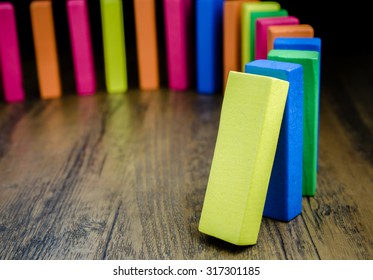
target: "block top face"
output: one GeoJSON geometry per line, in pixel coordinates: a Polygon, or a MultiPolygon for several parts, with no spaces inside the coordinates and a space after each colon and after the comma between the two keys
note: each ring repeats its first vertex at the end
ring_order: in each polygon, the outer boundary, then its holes
{"type": "Polygon", "coordinates": [[[275,39],[274,44],[274,48],[277,49],[290,49],[293,47],[300,50],[301,49],[306,49],[307,46],[307,50],[321,51],[321,39],[317,37],[310,38],[306,38],[294,37],[295,38],[289,37],[287,37],[283,38],[279,37],[275,39]]]}
{"type": "MultiPolygon", "coordinates": [[[[283,34],[281,33],[287,34],[291,34],[292,32],[297,33],[299,32],[304,33],[308,33],[313,35],[313,33],[314,31],[312,26],[308,24],[299,24],[295,25],[279,25],[269,26],[268,29],[271,32],[278,34],[283,34]]],[[[291,36],[286,36],[289,37],[291,36]]]]}
{"type": "Polygon", "coordinates": [[[320,55],[319,52],[315,51],[301,50],[293,50],[277,49],[273,49],[268,53],[268,57],[281,57],[297,59],[302,59],[319,60],[320,55]]]}
{"type": "Polygon", "coordinates": [[[287,77],[292,74],[295,73],[302,73],[303,71],[303,67],[301,64],[286,62],[277,61],[264,59],[258,59],[260,60],[255,60],[245,65],[245,72],[252,67],[257,68],[261,68],[263,75],[264,75],[268,72],[277,71],[277,75],[276,76],[280,79],[284,80],[288,80],[287,77]]]}
{"type": "Polygon", "coordinates": [[[299,19],[293,16],[282,16],[280,17],[270,17],[257,19],[257,20],[256,24],[265,26],[276,25],[284,23],[299,23],[299,19]]]}
{"type": "Polygon", "coordinates": [[[5,3],[0,3],[0,11],[7,11],[12,10],[14,9],[13,4],[8,2],[3,2],[5,3]]]}
{"type": "Polygon", "coordinates": [[[278,2],[274,1],[258,1],[256,2],[252,2],[244,3],[243,5],[243,9],[250,10],[255,10],[268,7],[272,7],[280,9],[280,5],[278,2]]]}

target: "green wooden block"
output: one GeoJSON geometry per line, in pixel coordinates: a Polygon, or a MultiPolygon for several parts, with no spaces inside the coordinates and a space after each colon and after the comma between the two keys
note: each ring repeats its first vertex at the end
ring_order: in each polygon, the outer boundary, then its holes
{"type": "Polygon", "coordinates": [[[242,69],[243,73],[244,71],[246,63],[250,62],[255,58],[251,56],[251,37],[250,33],[252,28],[251,27],[251,16],[252,12],[265,11],[278,11],[281,7],[279,3],[274,1],[261,1],[257,2],[250,2],[242,4],[241,15],[241,49],[242,69]]]}
{"type": "Polygon", "coordinates": [[[255,55],[255,49],[256,43],[255,45],[256,31],[256,20],[262,18],[268,18],[286,16],[288,15],[288,11],[284,9],[281,9],[277,11],[255,11],[251,12],[250,33],[250,59],[254,61],[255,55]]]}
{"type": "Polygon", "coordinates": [[[304,125],[303,132],[303,179],[302,190],[303,196],[314,196],[316,191],[317,179],[318,130],[319,116],[319,85],[320,53],[316,51],[298,50],[281,50],[273,49],[268,54],[268,59],[272,60],[288,62],[300,64],[303,66],[304,80],[304,125]]]}
{"type": "Polygon", "coordinates": [[[260,227],[270,177],[276,149],[286,100],[289,86],[289,82],[271,77],[231,71],[228,77],[222,107],[219,128],[199,225],[199,231],[236,245],[251,245],[256,244],[260,227]]]}
{"type": "Polygon", "coordinates": [[[127,80],[127,68],[126,61],[125,42],[123,16],[122,0],[100,0],[103,38],[104,56],[105,68],[106,88],[109,93],[122,93],[126,91],[128,87],[127,80]]]}

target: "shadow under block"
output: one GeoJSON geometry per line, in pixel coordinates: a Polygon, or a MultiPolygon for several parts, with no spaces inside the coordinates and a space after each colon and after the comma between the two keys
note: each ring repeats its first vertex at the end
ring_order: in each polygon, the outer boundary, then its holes
{"type": "Polygon", "coordinates": [[[196,82],[196,89],[198,93],[207,94],[213,94],[221,90],[223,85],[222,78],[222,62],[221,58],[222,54],[222,43],[223,0],[196,0],[196,59],[197,65],[196,69],[197,73],[196,82]]]}
{"type": "Polygon", "coordinates": [[[267,190],[274,158],[289,85],[289,83],[280,79],[263,76],[231,71],[228,78],[222,106],[218,133],[207,186],[199,224],[199,231],[236,245],[252,245],[256,244],[261,223],[267,190]]]}
{"type": "Polygon", "coordinates": [[[314,196],[316,191],[317,179],[318,128],[319,122],[319,71],[320,55],[317,51],[295,50],[278,50],[274,49],[269,52],[268,59],[271,60],[302,64],[303,68],[304,78],[304,111],[303,118],[304,122],[303,133],[303,173],[302,192],[303,196],[314,196]]]}
{"type": "Polygon", "coordinates": [[[251,61],[255,59],[256,48],[255,50],[256,44],[256,26],[257,20],[264,18],[271,18],[284,17],[288,16],[288,12],[284,9],[281,9],[277,11],[260,11],[252,12],[251,14],[251,18],[250,29],[251,27],[250,34],[250,44],[251,42],[250,51],[250,55],[251,61]]]}
{"type": "Polygon", "coordinates": [[[0,3],[0,71],[2,78],[2,82],[5,102],[10,103],[23,101],[25,98],[25,94],[23,86],[23,79],[21,61],[19,49],[18,37],[15,14],[13,5],[10,3],[0,3]]]}
{"type": "Polygon", "coordinates": [[[89,21],[88,11],[86,2],[83,0],[71,0],[66,2],[67,6],[67,12],[71,45],[72,51],[74,69],[76,89],[78,95],[90,95],[96,93],[96,79],[91,36],[89,21]]]}
{"type": "Polygon", "coordinates": [[[155,90],[160,87],[158,57],[157,35],[156,22],[156,6],[155,0],[134,0],[134,12],[136,35],[137,56],[138,60],[139,82],[139,86],[141,90],[155,90]]]}
{"type": "Polygon", "coordinates": [[[234,0],[232,1],[224,1],[223,16],[223,64],[224,82],[223,86],[224,88],[230,71],[241,71],[241,11],[242,5],[246,2],[256,2],[254,1],[234,0]]]}
{"type": "Polygon", "coordinates": [[[251,29],[251,13],[261,11],[278,11],[281,7],[279,3],[272,1],[260,1],[258,2],[248,3],[244,3],[242,7],[241,14],[241,69],[243,72],[245,68],[245,64],[255,59],[251,56],[251,33],[250,35],[251,29]]]}
{"type": "Polygon", "coordinates": [[[103,39],[106,86],[108,93],[122,93],[126,92],[128,88],[125,44],[124,25],[123,19],[122,0],[100,0],[101,8],[102,27],[103,39]]]}
{"type": "Polygon", "coordinates": [[[255,52],[255,59],[267,59],[268,49],[268,28],[269,26],[278,25],[295,25],[299,24],[299,19],[293,16],[286,16],[284,17],[280,17],[266,18],[258,19],[256,23],[256,29],[255,52]]]}
{"type": "Polygon", "coordinates": [[[289,88],[276,152],[270,179],[263,216],[287,222],[291,220],[302,213],[302,169],[303,147],[303,67],[299,64],[266,60],[256,60],[245,65],[245,72],[247,73],[267,76],[280,79],[289,82],[289,88]]]}
{"type": "Polygon", "coordinates": [[[268,38],[267,36],[268,41],[267,52],[268,52],[273,49],[274,45],[274,42],[276,38],[285,37],[302,38],[300,37],[306,38],[310,38],[314,37],[314,30],[312,26],[308,24],[299,24],[295,25],[285,25],[269,26],[268,29],[268,38]]]}
{"type": "Polygon", "coordinates": [[[31,19],[35,52],[40,95],[42,99],[52,99],[61,97],[62,93],[57,50],[55,34],[53,14],[51,1],[34,1],[30,3],[31,19]]]}
{"type": "Polygon", "coordinates": [[[191,53],[192,48],[194,48],[191,43],[193,31],[193,0],[163,0],[164,8],[165,35],[166,41],[166,52],[168,76],[168,84],[170,89],[173,90],[182,91],[188,89],[192,83],[192,75],[194,75],[194,70],[192,73],[192,66],[191,62],[193,59],[191,53]]]}

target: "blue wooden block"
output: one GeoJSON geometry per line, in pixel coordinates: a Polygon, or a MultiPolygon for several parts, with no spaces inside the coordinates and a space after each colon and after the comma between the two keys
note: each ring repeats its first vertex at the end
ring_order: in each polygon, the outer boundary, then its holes
{"type": "Polygon", "coordinates": [[[223,82],[222,57],[222,32],[223,26],[222,22],[223,18],[223,0],[196,0],[196,49],[197,75],[196,80],[197,83],[196,88],[198,93],[203,94],[213,94],[222,90],[223,82]]]}
{"type": "Polygon", "coordinates": [[[299,64],[284,62],[265,60],[255,60],[245,65],[245,72],[248,73],[272,77],[287,81],[289,82],[289,89],[275,157],[268,189],[263,215],[270,218],[285,221],[289,221],[294,218],[302,212],[302,169],[303,147],[303,95],[304,91],[303,86],[303,66],[299,64]]]}
{"type": "MultiPolygon", "coordinates": [[[[321,74],[321,39],[316,37],[312,38],[294,38],[288,37],[290,38],[276,38],[274,42],[274,49],[300,50],[315,51],[319,52],[320,67],[319,72],[319,94],[320,96],[321,74]]],[[[319,137],[318,135],[317,154],[317,159],[319,158],[318,153],[319,155],[319,137]]],[[[320,110],[320,97],[319,99],[319,112],[320,110]]],[[[318,168],[318,159],[317,161],[317,170],[318,168]]],[[[320,124],[319,122],[318,126],[319,128],[320,124]]],[[[318,128],[318,132],[320,129],[318,128]]]]}

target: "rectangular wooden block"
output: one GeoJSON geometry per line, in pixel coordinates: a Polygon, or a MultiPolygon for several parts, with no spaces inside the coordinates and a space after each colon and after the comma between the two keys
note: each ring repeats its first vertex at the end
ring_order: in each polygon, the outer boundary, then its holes
{"type": "Polygon", "coordinates": [[[167,66],[168,74],[168,84],[170,89],[180,91],[186,90],[191,86],[193,79],[192,77],[193,73],[193,65],[192,63],[194,59],[192,53],[192,51],[196,47],[191,44],[192,40],[194,15],[194,1],[190,0],[163,0],[164,8],[164,18],[165,26],[166,48],[167,66]]]}
{"type": "Polygon", "coordinates": [[[196,69],[197,73],[196,80],[196,89],[198,93],[205,94],[212,94],[221,91],[223,83],[222,80],[222,32],[223,27],[222,23],[223,19],[223,0],[198,0],[196,3],[196,59],[197,65],[196,69]]]}
{"type": "Polygon", "coordinates": [[[4,100],[9,103],[14,102],[19,102],[25,100],[25,92],[23,86],[23,78],[21,61],[19,49],[18,36],[15,13],[13,4],[9,3],[0,3],[0,71],[2,78],[2,83],[4,94],[4,100]]]}
{"type": "Polygon", "coordinates": [[[246,64],[245,73],[261,75],[277,78],[289,82],[289,88],[275,157],[274,161],[263,215],[270,218],[287,222],[299,215],[302,211],[302,170],[303,148],[303,66],[299,64],[267,60],[256,60],[246,64]]]}
{"type": "Polygon", "coordinates": [[[89,23],[89,16],[86,2],[83,0],[70,0],[66,2],[67,6],[67,12],[71,45],[72,51],[74,69],[76,88],[77,94],[82,96],[94,94],[96,90],[96,78],[93,54],[91,38],[91,33],[89,23]]]}
{"type": "Polygon", "coordinates": [[[55,34],[53,14],[51,1],[34,1],[30,3],[31,20],[36,60],[40,95],[42,99],[52,99],[61,97],[62,93],[58,58],[55,34]]]}
{"type": "Polygon", "coordinates": [[[280,10],[281,6],[278,2],[270,1],[258,1],[260,2],[247,3],[243,4],[241,14],[241,69],[243,72],[245,68],[245,64],[255,59],[251,56],[251,34],[250,36],[251,28],[251,13],[257,11],[276,11],[280,10]]]}
{"type": "Polygon", "coordinates": [[[256,22],[256,29],[255,52],[255,59],[267,59],[268,49],[268,28],[269,26],[278,25],[294,25],[299,24],[299,19],[293,16],[287,16],[283,17],[275,17],[258,19],[256,22]]]}
{"type": "Polygon", "coordinates": [[[303,118],[304,122],[303,133],[303,184],[303,196],[314,196],[316,191],[317,181],[317,163],[319,111],[319,69],[320,57],[319,53],[315,51],[297,50],[278,50],[274,49],[269,52],[268,59],[271,60],[287,62],[300,64],[303,66],[304,78],[304,109],[303,118]]]}
{"type": "MultiPolygon", "coordinates": [[[[274,42],[274,49],[278,49],[299,50],[304,50],[315,51],[319,52],[320,57],[319,58],[319,68],[320,66],[319,73],[319,111],[320,109],[320,98],[321,90],[320,92],[321,82],[321,64],[322,66],[321,57],[322,57],[321,50],[322,49],[321,42],[321,38],[314,37],[312,38],[276,38],[274,42]]],[[[319,120],[318,129],[318,133],[317,156],[317,168],[318,170],[319,154],[319,132],[320,122],[319,120]]]]}
{"type": "Polygon", "coordinates": [[[159,76],[158,53],[156,21],[156,11],[155,0],[135,0],[134,4],[136,35],[138,65],[139,77],[139,85],[141,90],[155,90],[160,87],[159,76]]]}
{"type": "Polygon", "coordinates": [[[208,235],[218,238],[236,245],[251,245],[256,244],[260,227],[267,190],[274,158],[289,85],[287,81],[264,76],[231,71],[228,78],[221,111],[220,122],[211,168],[199,225],[199,231],[208,235]]]}
{"type": "Polygon", "coordinates": [[[124,26],[123,17],[122,0],[100,0],[101,8],[101,14],[103,38],[104,54],[105,70],[106,86],[108,93],[122,93],[126,92],[128,88],[126,59],[124,26]]]}
{"type": "Polygon", "coordinates": [[[273,49],[274,45],[274,42],[276,38],[285,37],[292,37],[296,38],[301,37],[310,38],[314,37],[314,30],[312,26],[308,24],[299,24],[295,25],[281,25],[269,26],[268,29],[268,43],[267,52],[268,52],[273,49]]]}
{"type": "Polygon", "coordinates": [[[248,1],[242,0],[233,0],[229,1],[224,1],[223,22],[223,58],[224,80],[224,88],[230,71],[241,71],[241,10],[243,3],[248,2],[256,2],[257,0],[248,1]]]}
{"type": "Polygon", "coordinates": [[[251,42],[250,51],[250,56],[253,61],[255,58],[256,48],[255,50],[256,44],[256,26],[257,20],[265,18],[271,18],[284,17],[288,16],[288,12],[284,9],[281,9],[277,11],[256,11],[251,13],[251,18],[250,29],[251,27],[250,34],[250,44],[251,42]]]}

